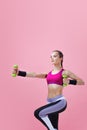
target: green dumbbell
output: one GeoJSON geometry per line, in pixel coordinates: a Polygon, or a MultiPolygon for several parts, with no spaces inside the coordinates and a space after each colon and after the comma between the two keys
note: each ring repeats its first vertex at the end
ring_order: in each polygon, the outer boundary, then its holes
{"type": "MultiPolygon", "coordinates": [[[[14,69],[18,69],[18,65],[14,65],[13,67],[14,69]]],[[[12,73],[12,77],[16,77],[17,75],[18,74],[12,73]]]]}
{"type": "MultiPolygon", "coordinates": [[[[65,74],[63,74],[63,78],[67,78],[67,75],[65,74]]],[[[65,83],[64,82],[63,87],[66,87],[68,85],[65,83]]]]}

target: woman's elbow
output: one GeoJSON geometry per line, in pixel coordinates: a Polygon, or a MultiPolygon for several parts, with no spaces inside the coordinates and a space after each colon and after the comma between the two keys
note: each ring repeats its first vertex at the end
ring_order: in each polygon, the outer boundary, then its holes
{"type": "Polygon", "coordinates": [[[82,80],[77,80],[77,85],[85,85],[85,82],[82,80]]]}
{"type": "Polygon", "coordinates": [[[82,85],[85,85],[85,83],[86,82],[82,81],[82,85]]]}

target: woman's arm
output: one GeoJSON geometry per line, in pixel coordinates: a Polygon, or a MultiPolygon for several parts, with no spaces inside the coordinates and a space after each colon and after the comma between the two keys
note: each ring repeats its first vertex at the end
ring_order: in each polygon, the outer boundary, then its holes
{"type": "Polygon", "coordinates": [[[28,72],[19,70],[18,67],[14,67],[13,70],[12,74],[18,76],[26,77],[39,78],[46,78],[47,74],[45,73],[40,73],[38,74],[34,72],[28,72]]]}
{"type": "MultiPolygon", "coordinates": [[[[65,74],[69,77],[67,78],[71,78],[72,80],[76,80],[76,85],[84,85],[85,84],[83,80],[70,71],[68,71],[68,70],[63,73],[65,74]]],[[[68,84],[69,82],[71,80],[68,80],[68,84]]],[[[65,78],[65,80],[66,80],[66,79],[65,78]]]]}
{"type": "Polygon", "coordinates": [[[40,73],[38,74],[34,72],[28,72],[27,74],[26,72],[26,77],[39,78],[46,78],[47,74],[45,73],[40,73]]]}

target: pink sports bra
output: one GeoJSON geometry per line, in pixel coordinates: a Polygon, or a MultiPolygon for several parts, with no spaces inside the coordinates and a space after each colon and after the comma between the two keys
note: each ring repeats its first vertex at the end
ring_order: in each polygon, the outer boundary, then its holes
{"type": "Polygon", "coordinates": [[[64,69],[61,69],[58,73],[54,74],[52,74],[52,71],[49,72],[46,77],[47,83],[48,84],[54,84],[63,85],[63,80],[62,73],[64,69]]]}

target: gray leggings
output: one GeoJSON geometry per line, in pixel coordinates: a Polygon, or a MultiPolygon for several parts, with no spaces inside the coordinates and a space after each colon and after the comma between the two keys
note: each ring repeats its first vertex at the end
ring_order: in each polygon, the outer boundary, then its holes
{"type": "Polygon", "coordinates": [[[66,108],[67,106],[67,102],[65,98],[63,97],[65,96],[60,95],[56,96],[57,97],[47,99],[48,104],[41,107],[36,110],[35,110],[34,114],[36,118],[42,122],[47,128],[49,130],[58,130],[58,123],[59,113],[63,112],[66,108]]]}

